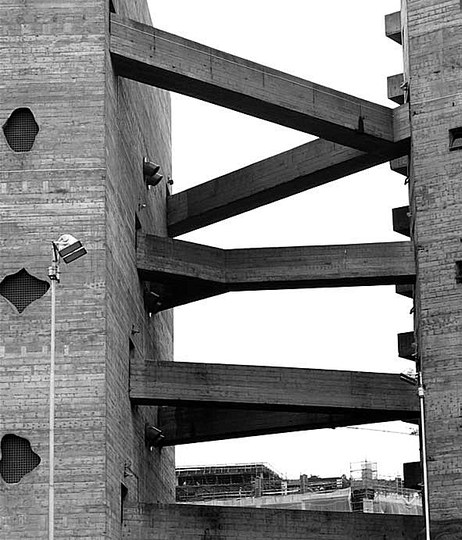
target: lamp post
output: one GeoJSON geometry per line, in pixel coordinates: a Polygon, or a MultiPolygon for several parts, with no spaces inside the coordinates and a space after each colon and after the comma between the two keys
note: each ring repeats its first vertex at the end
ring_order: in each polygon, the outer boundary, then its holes
{"type": "Polygon", "coordinates": [[[48,530],[48,536],[49,540],[54,540],[54,456],[55,434],[55,346],[56,324],[56,286],[60,279],[60,274],[59,263],[61,258],[67,263],[71,262],[86,254],[86,251],[81,242],[69,234],[61,235],[57,242],[52,242],[53,247],[52,260],[51,265],[48,270],[48,275],[51,282],[51,320],[49,390],[49,483],[48,530]]]}
{"type": "Polygon", "coordinates": [[[418,392],[420,407],[420,421],[421,435],[422,457],[423,486],[424,490],[424,506],[425,522],[426,540],[431,540],[430,525],[429,491],[428,480],[428,475],[427,456],[426,447],[425,404],[425,393],[422,375],[422,371],[419,369],[417,376],[418,392]]]}
{"type": "Polygon", "coordinates": [[[425,389],[423,381],[422,371],[420,365],[420,360],[417,360],[417,373],[412,375],[405,373],[401,373],[400,377],[403,381],[413,385],[417,385],[419,401],[420,417],[420,434],[423,488],[424,515],[425,523],[425,540],[431,540],[430,521],[429,493],[428,478],[427,452],[426,443],[426,434],[425,399],[425,389]]]}

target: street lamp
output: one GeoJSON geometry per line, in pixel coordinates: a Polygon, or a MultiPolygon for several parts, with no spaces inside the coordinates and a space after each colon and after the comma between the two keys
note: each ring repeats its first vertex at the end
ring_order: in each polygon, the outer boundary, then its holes
{"type": "Polygon", "coordinates": [[[56,323],[56,285],[60,280],[60,274],[59,263],[61,259],[67,264],[73,262],[87,253],[81,242],[71,235],[63,234],[56,242],[52,242],[53,247],[52,260],[51,265],[48,270],[48,275],[51,281],[51,325],[50,358],[49,393],[49,502],[48,525],[48,536],[49,540],[54,540],[54,449],[55,427],[55,345],[56,323]]]}
{"type": "Polygon", "coordinates": [[[420,430],[423,483],[425,531],[425,540],[431,540],[430,523],[430,507],[428,479],[427,451],[426,444],[426,428],[425,405],[425,388],[423,382],[422,371],[420,365],[420,360],[416,363],[418,369],[416,374],[410,374],[405,372],[400,374],[400,377],[403,381],[413,385],[417,385],[418,391],[420,414],[420,430]]]}

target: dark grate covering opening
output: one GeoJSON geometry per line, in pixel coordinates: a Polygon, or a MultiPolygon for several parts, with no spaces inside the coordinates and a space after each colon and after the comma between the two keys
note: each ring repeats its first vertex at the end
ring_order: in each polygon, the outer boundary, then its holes
{"type": "Polygon", "coordinates": [[[29,152],[32,148],[39,130],[39,126],[35,120],[34,116],[30,109],[26,108],[17,108],[11,115],[3,127],[3,130],[7,141],[11,149],[16,152],[29,152]]]}
{"type": "Polygon", "coordinates": [[[41,459],[31,448],[30,442],[26,439],[12,434],[8,434],[3,437],[1,443],[0,475],[6,483],[18,483],[25,475],[29,473],[40,464],[41,459]]]}
{"type": "Polygon", "coordinates": [[[15,306],[20,313],[32,302],[42,297],[48,290],[50,286],[48,282],[39,279],[31,275],[24,268],[16,273],[5,277],[3,281],[0,284],[0,294],[15,306]]]}
{"type": "Polygon", "coordinates": [[[457,261],[455,262],[456,268],[456,283],[462,283],[462,261],[457,261]]]}
{"type": "Polygon", "coordinates": [[[449,132],[449,148],[451,151],[454,150],[458,150],[462,149],[462,127],[457,127],[459,128],[450,129],[449,132]]]}

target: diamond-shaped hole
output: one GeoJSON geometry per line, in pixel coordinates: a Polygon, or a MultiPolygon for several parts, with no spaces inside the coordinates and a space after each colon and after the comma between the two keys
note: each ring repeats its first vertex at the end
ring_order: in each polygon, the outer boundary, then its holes
{"type": "Polygon", "coordinates": [[[39,127],[31,110],[27,108],[18,108],[12,113],[3,127],[4,134],[11,149],[16,152],[27,152],[31,150],[34,144],[37,135],[39,131],[39,127]]]}
{"type": "Polygon", "coordinates": [[[0,294],[15,306],[20,313],[34,301],[42,297],[48,290],[50,286],[48,282],[41,280],[30,274],[23,268],[18,272],[5,277],[0,284],[0,294]]]}
{"type": "Polygon", "coordinates": [[[1,444],[0,475],[6,483],[18,483],[25,475],[29,473],[39,465],[41,461],[40,456],[33,451],[30,443],[27,439],[11,434],[3,436],[1,444]]]}

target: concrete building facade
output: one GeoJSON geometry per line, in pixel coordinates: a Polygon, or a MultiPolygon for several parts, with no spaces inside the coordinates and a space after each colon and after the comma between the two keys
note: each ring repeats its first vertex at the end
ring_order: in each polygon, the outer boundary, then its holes
{"type": "Polygon", "coordinates": [[[0,271],[0,537],[5,540],[51,538],[169,539],[294,538],[415,539],[424,527],[421,518],[286,512],[261,509],[201,508],[174,505],[175,477],[173,447],[178,444],[270,433],[396,420],[419,421],[419,405],[414,390],[394,375],[173,362],[172,307],[229,291],[394,284],[399,292],[415,296],[416,329],[411,354],[422,369],[426,395],[430,508],[434,538],[462,538],[460,474],[461,465],[459,368],[462,271],[459,180],[462,143],[460,61],[462,10],[458,0],[403,0],[401,12],[387,17],[387,35],[404,45],[405,73],[388,87],[399,95],[398,79],[404,82],[397,109],[389,109],[152,28],[145,0],[70,0],[58,3],[47,0],[5,0],[0,7],[2,64],[0,112],[0,206],[2,223],[0,271]],[[410,211],[397,213],[396,228],[411,236],[412,241],[338,246],[222,250],[173,239],[178,235],[387,161],[410,177],[410,211]],[[171,173],[170,106],[168,91],[178,92],[318,136],[318,140],[172,196],[168,181],[171,173]],[[49,278],[53,242],[66,232],[83,241],[88,255],[63,268],[56,299],[56,386],[53,532],[50,536],[49,386],[51,347],[49,278]],[[410,213],[410,224],[397,223],[410,213]]]}
{"type": "Polygon", "coordinates": [[[26,295],[37,286],[35,279],[48,283],[47,271],[51,261],[53,240],[68,232],[83,241],[89,254],[63,269],[56,300],[55,538],[121,538],[123,503],[137,501],[168,501],[173,499],[175,475],[172,450],[149,449],[145,442],[145,423],[156,423],[156,409],[131,406],[128,394],[130,361],[146,356],[172,360],[172,318],[169,312],[151,316],[145,309],[136,266],[136,236],[140,230],[166,234],[166,180],[171,171],[170,106],[168,93],[116,77],[113,73],[108,41],[110,9],[117,9],[122,15],[149,23],[149,11],[144,1],[108,2],[104,0],[64,2],[12,0],[0,5],[2,63],[0,148],[1,154],[1,281],[24,269],[33,277],[3,282],[1,301],[0,422],[3,473],[0,482],[0,538],[7,540],[48,538],[49,403],[48,388],[50,356],[50,293],[43,295],[19,312],[13,289],[20,287],[26,295]],[[156,191],[147,189],[143,175],[144,156],[160,164],[165,178],[156,191]],[[39,129],[31,148],[21,145],[30,133],[20,110],[30,111],[39,129]],[[27,459],[31,450],[39,457],[41,463],[28,473],[27,459]],[[10,475],[23,462],[23,476],[10,475]],[[30,450],[21,451],[22,440],[30,442],[30,450]]]}

